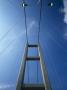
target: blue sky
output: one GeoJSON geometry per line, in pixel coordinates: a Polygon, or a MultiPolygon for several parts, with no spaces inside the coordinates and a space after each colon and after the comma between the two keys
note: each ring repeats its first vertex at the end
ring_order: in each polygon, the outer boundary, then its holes
{"type": "MultiPolygon", "coordinates": [[[[41,25],[40,38],[40,42],[44,59],[44,63],[45,62],[48,74],[52,87],[53,90],[66,90],[67,88],[67,69],[66,71],[67,65],[67,1],[65,0],[43,0],[42,15],[41,25]],[[52,7],[48,7],[48,2],[53,2],[54,4],[54,6],[52,7]]],[[[24,48],[26,42],[25,27],[24,18],[24,14],[22,6],[21,7],[22,0],[0,0],[0,90],[9,90],[9,88],[11,88],[10,90],[15,90],[15,87],[19,70],[21,61],[23,56],[24,48]]],[[[25,0],[27,1],[29,5],[26,10],[27,14],[27,18],[28,34],[28,38],[30,43],[37,43],[38,27],[39,14],[40,0],[25,0]],[[35,4],[36,2],[36,6],[35,4]]],[[[28,65],[33,68],[35,64],[37,67],[37,63],[29,63],[28,65]]],[[[35,82],[34,79],[32,75],[33,74],[31,70],[32,69],[30,69],[32,81],[35,82]]],[[[41,77],[40,73],[39,74],[40,75],[39,77],[40,79],[38,80],[42,81],[40,77],[41,77]]],[[[34,73],[36,73],[35,69],[34,68],[34,73]]],[[[27,78],[27,73],[26,76],[26,81],[28,77],[27,78]]],[[[40,72],[40,68],[39,67],[39,72],[40,72]]],[[[34,75],[35,77],[36,80],[36,75],[34,75]]]]}

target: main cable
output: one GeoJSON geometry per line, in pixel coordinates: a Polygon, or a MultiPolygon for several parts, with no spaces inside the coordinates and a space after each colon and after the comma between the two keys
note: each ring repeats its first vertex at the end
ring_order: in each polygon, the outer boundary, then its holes
{"type": "MultiPolygon", "coordinates": [[[[26,11],[25,0],[23,0],[23,5],[24,11],[25,23],[26,34],[27,46],[28,44],[28,40],[27,29],[28,31],[27,26],[27,20],[26,11]]],[[[28,72],[28,84],[29,82],[29,65],[27,65],[28,70],[27,68],[28,72]]]]}
{"type": "MultiPolygon", "coordinates": [[[[39,45],[39,40],[40,34],[41,24],[42,12],[42,0],[40,0],[40,12],[39,23],[38,35],[38,43],[39,45]]],[[[39,82],[38,79],[38,61],[37,64],[37,82],[39,82]]]]}
{"type": "Polygon", "coordinates": [[[42,12],[42,0],[40,0],[40,13],[39,22],[39,26],[38,37],[38,42],[39,44],[39,40],[40,34],[41,24],[42,12]]]}
{"type": "MultiPolygon", "coordinates": [[[[28,40],[27,29],[27,21],[26,10],[26,6],[22,6],[24,7],[24,11],[25,23],[26,35],[27,44],[28,44],[28,40]]],[[[25,0],[23,0],[24,5],[25,4],[25,0]]]]}
{"type": "Polygon", "coordinates": [[[6,33],[1,37],[0,38],[0,42],[8,35],[10,31],[15,30],[13,29],[17,26],[18,22],[17,22],[9,29],[8,29],[6,33]]]}

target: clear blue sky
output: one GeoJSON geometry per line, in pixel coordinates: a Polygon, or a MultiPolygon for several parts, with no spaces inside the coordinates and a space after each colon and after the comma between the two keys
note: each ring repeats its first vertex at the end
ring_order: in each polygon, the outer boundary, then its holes
{"type": "MultiPolygon", "coordinates": [[[[52,87],[53,90],[66,90],[67,88],[67,72],[66,67],[67,69],[67,1],[65,0],[43,0],[42,17],[41,26],[40,37],[40,41],[42,49],[42,51],[48,74],[52,87]],[[48,2],[50,2],[50,1],[54,2],[54,6],[52,7],[48,7],[48,2]]],[[[20,65],[22,58],[24,50],[24,47],[26,42],[25,27],[24,18],[24,14],[22,6],[21,7],[22,0],[0,0],[0,90],[9,90],[10,87],[10,90],[15,90],[15,87],[19,70],[20,65]]],[[[38,28],[39,12],[40,2],[36,0],[26,0],[29,4],[29,5],[26,10],[27,14],[27,18],[28,34],[28,38],[30,43],[35,43],[37,42],[38,28]],[[36,2],[36,6],[35,4],[36,2]]],[[[35,76],[35,80],[36,80],[36,71],[35,69],[37,67],[37,63],[31,63],[31,61],[28,65],[33,68],[34,68],[34,76],[33,74],[32,70],[30,69],[29,73],[31,73],[32,82],[35,82],[37,81],[33,81],[35,76]],[[35,64],[35,68],[34,67],[35,64]]],[[[39,82],[41,82],[42,81],[40,73],[39,73],[39,82]]],[[[26,81],[28,77],[26,73],[26,81]]],[[[39,72],[40,72],[40,68],[39,67],[39,72]]]]}

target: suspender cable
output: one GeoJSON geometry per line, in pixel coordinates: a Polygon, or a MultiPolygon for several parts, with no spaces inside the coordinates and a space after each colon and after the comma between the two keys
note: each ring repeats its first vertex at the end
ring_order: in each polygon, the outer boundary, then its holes
{"type": "Polygon", "coordinates": [[[27,18],[26,13],[26,9],[27,3],[26,5],[25,0],[23,0],[23,5],[22,6],[24,7],[24,11],[25,23],[26,35],[27,44],[28,44],[28,40],[27,29],[27,18]]]}
{"type": "Polygon", "coordinates": [[[41,24],[42,12],[42,0],[40,0],[40,13],[39,22],[39,26],[38,37],[38,44],[39,42],[39,38],[40,34],[41,24]]]}

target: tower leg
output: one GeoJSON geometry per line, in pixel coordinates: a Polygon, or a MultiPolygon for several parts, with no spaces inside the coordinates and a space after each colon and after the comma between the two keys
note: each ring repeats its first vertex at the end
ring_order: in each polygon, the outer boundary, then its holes
{"type": "Polygon", "coordinates": [[[24,52],[24,56],[21,62],[20,70],[19,73],[17,82],[16,86],[16,90],[21,90],[21,84],[23,84],[24,80],[24,76],[26,63],[26,58],[28,50],[27,44],[26,44],[24,52]]]}
{"type": "Polygon", "coordinates": [[[44,85],[45,86],[45,90],[51,90],[51,86],[49,81],[48,76],[46,69],[46,66],[45,66],[42,54],[40,44],[38,46],[38,51],[40,58],[40,64],[42,73],[44,85]]]}
{"type": "Polygon", "coordinates": [[[22,90],[31,89],[32,90],[32,88],[36,90],[40,88],[42,90],[52,90],[51,87],[48,77],[47,70],[46,72],[46,67],[44,62],[42,52],[41,54],[41,49],[40,44],[36,45],[30,45],[26,44],[24,53],[24,57],[22,61],[20,62],[22,62],[21,65],[18,78],[16,88],[16,90],[22,90]],[[28,83],[28,85],[24,84],[24,77],[25,71],[26,61],[33,61],[31,60],[37,61],[37,59],[40,63],[42,73],[43,81],[44,84],[42,85],[38,85],[40,86],[37,85],[32,84],[34,85],[31,84],[30,86],[28,83]],[[38,49],[38,55],[39,53],[38,57],[30,57],[32,56],[28,57],[28,49],[29,47],[34,48],[32,47],[37,47],[38,49]]]}

